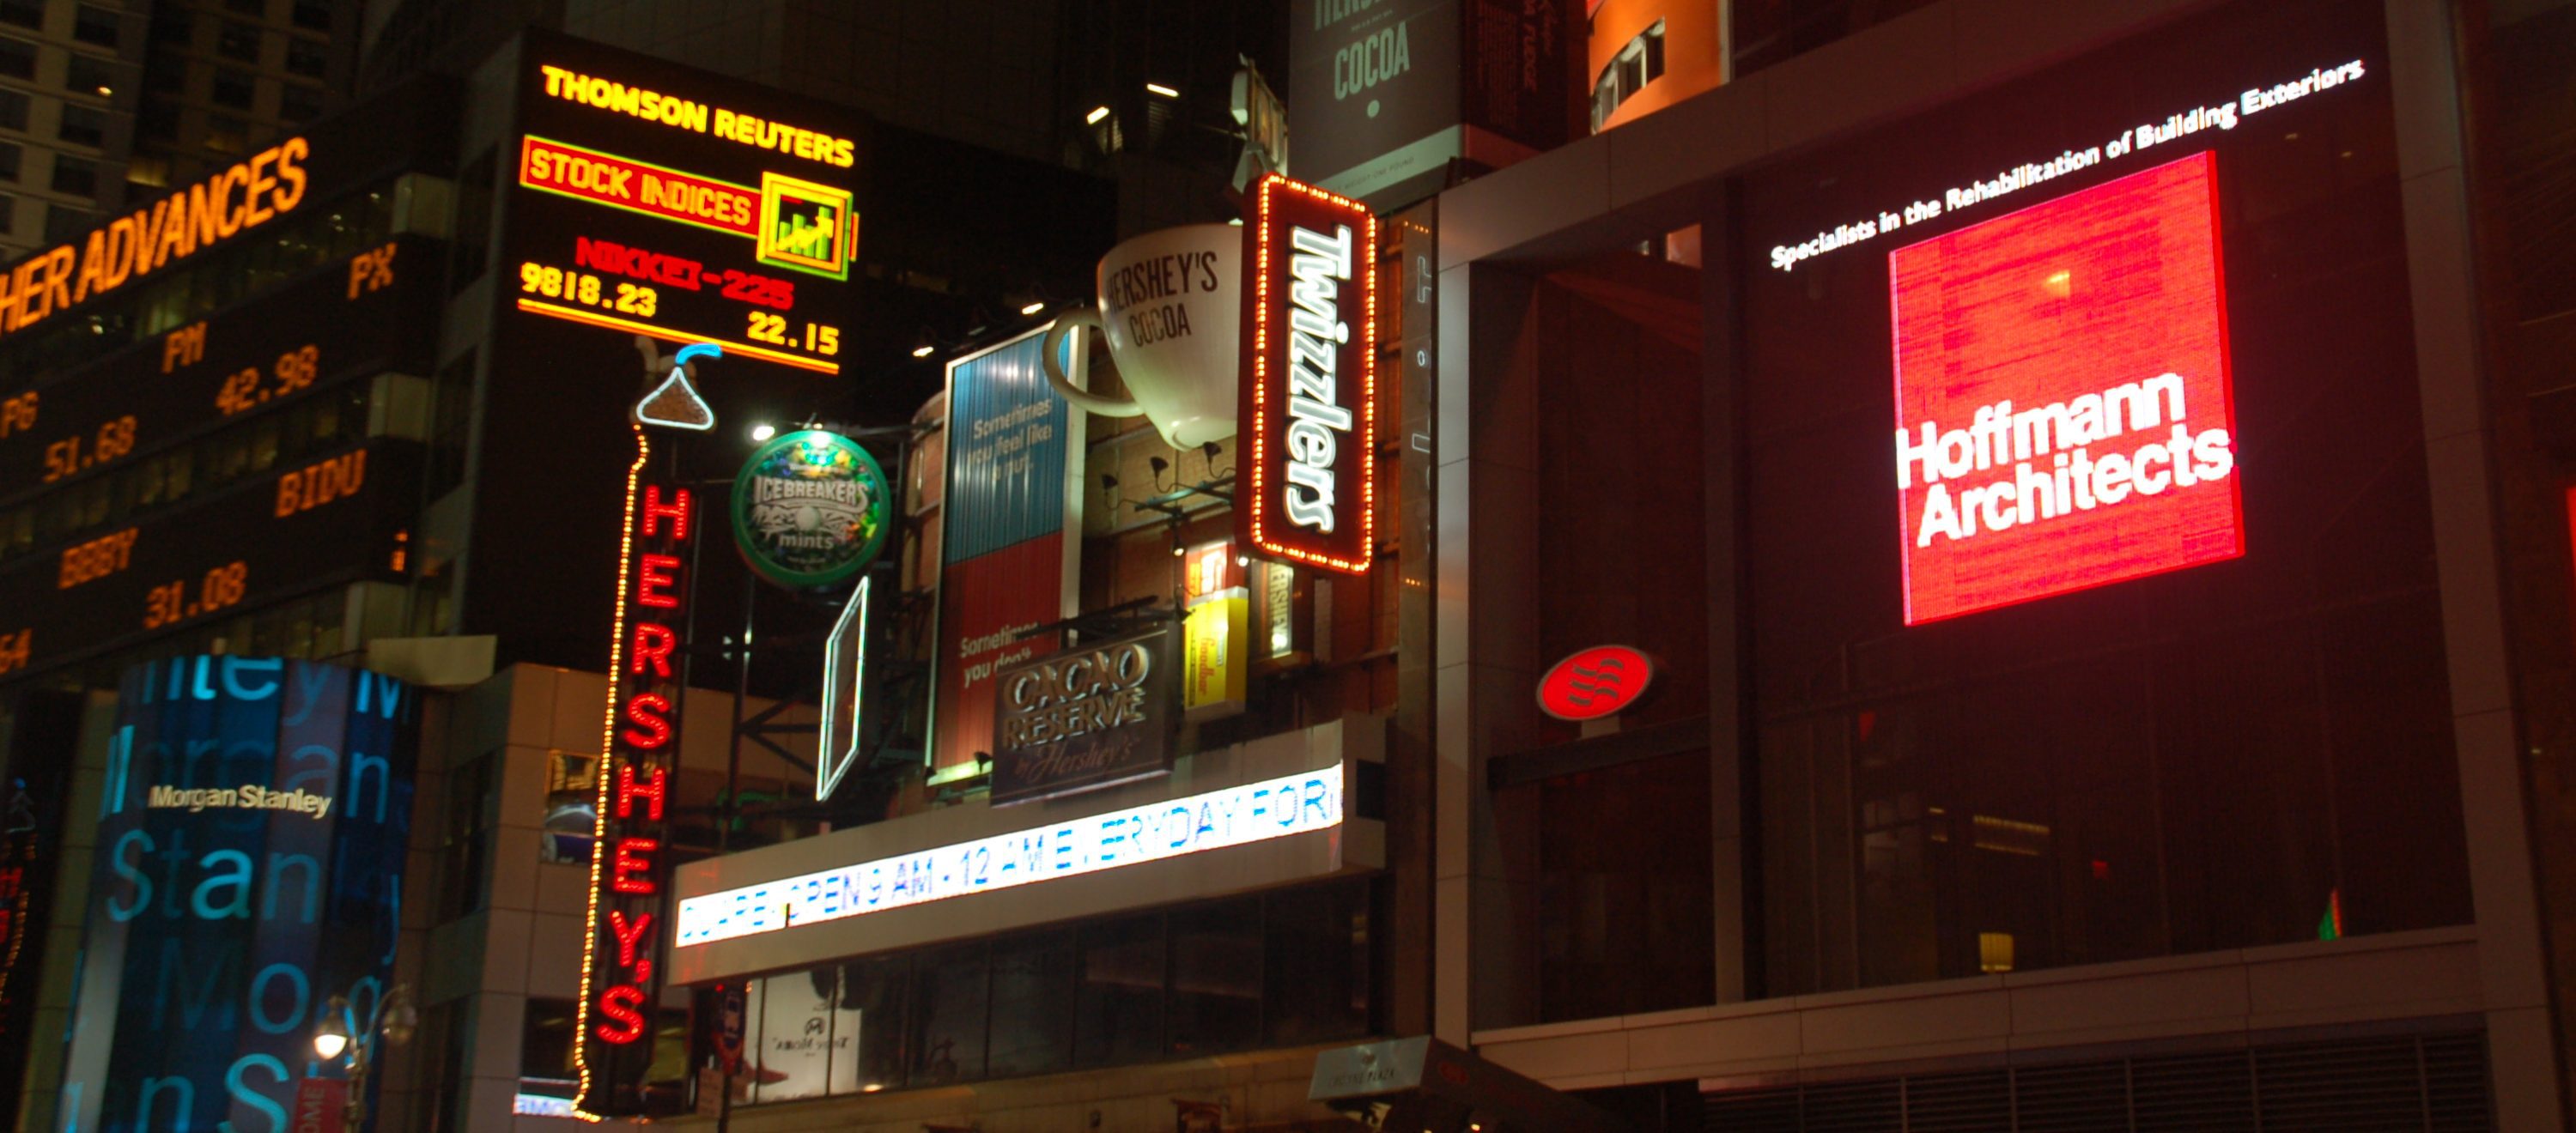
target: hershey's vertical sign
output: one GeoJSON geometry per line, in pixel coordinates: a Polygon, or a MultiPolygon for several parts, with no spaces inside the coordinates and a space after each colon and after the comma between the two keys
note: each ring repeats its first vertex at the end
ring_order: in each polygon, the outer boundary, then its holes
{"type": "Polygon", "coordinates": [[[628,474],[602,761],[599,767],[579,1035],[579,1110],[598,1115],[640,1112],[660,987],[660,941],[669,934],[657,923],[666,871],[662,857],[667,839],[665,814],[684,690],[678,658],[690,589],[687,552],[700,523],[690,490],[643,473],[651,446],[638,426],[637,457],[628,474]]]}
{"type": "Polygon", "coordinates": [[[1235,522],[1241,544],[1269,557],[1346,573],[1365,573],[1374,557],[1375,379],[1377,224],[1372,212],[1355,200],[1275,175],[1262,179],[1254,193],[1254,215],[1246,236],[1253,276],[1239,407],[1239,442],[1247,447],[1235,522]]]}

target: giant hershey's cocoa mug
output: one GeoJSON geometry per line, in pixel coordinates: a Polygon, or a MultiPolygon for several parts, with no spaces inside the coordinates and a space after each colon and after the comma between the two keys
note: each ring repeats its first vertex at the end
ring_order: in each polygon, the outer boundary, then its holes
{"type": "Polygon", "coordinates": [[[1228,223],[1179,226],[1135,237],[1114,247],[1097,267],[1098,309],[1068,312],[1050,329],[1042,354],[1050,382],[1061,395],[1086,410],[1108,416],[1146,415],[1170,445],[1184,449],[1232,436],[1237,428],[1237,399],[1245,229],[1228,223]],[[1058,364],[1059,338],[1077,324],[1099,327],[1108,342],[1112,359],[1133,400],[1103,397],[1073,386],[1058,364]]]}

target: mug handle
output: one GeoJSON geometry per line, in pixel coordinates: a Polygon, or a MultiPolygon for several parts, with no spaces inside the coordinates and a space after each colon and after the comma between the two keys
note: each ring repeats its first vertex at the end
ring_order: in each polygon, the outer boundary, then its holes
{"type": "Polygon", "coordinates": [[[1058,363],[1059,345],[1063,336],[1076,325],[1088,324],[1096,330],[1104,330],[1097,312],[1078,308],[1061,314],[1045,334],[1042,344],[1042,366],[1049,383],[1058,394],[1076,406],[1094,414],[1110,417],[1132,417],[1144,413],[1143,406],[1132,400],[1122,400],[1093,394],[1074,385],[1058,363]]]}

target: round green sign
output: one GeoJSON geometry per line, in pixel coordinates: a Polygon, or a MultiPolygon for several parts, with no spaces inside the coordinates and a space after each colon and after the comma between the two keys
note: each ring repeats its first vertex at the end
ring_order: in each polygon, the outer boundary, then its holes
{"type": "Polygon", "coordinates": [[[848,438],[827,431],[807,430],[778,435],[757,449],[736,478],[732,495],[732,516],[737,545],[751,566],[768,580],[790,588],[829,586],[847,578],[876,558],[888,535],[891,492],[882,468],[864,448],[848,438]]]}

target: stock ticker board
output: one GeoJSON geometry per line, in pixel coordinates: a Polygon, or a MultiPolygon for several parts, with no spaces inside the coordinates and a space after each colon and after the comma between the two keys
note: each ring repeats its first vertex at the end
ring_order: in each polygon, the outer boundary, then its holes
{"type": "Polygon", "coordinates": [[[443,246],[431,241],[399,237],[325,263],[252,300],[144,339],[117,352],[0,395],[0,518],[125,514],[132,518],[85,525],[0,561],[0,678],[107,651],[153,633],[181,629],[331,583],[400,576],[406,534],[401,517],[415,506],[420,446],[399,437],[365,437],[365,422],[338,420],[399,393],[383,384],[352,400],[355,382],[422,367],[443,246]],[[349,439],[267,459],[281,430],[340,435],[349,439]],[[243,476],[241,461],[267,465],[243,476]]]}
{"type": "Polygon", "coordinates": [[[517,312],[630,337],[638,334],[673,345],[704,341],[722,346],[728,359],[757,361],[814,375],[839,376],[850,271],[860,230],[854,181],[864,163],[863,124],[841,120],[845,114],[746,84],[570,39],[532,34],[521,68],[520,128],[508,159],[515,164],[506,289],[517,312]]]}

